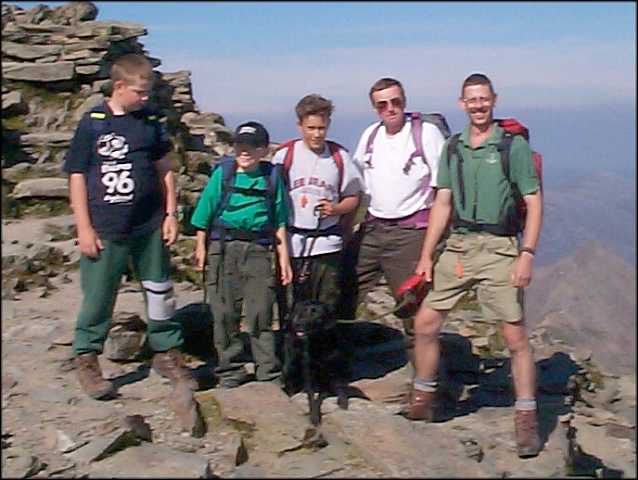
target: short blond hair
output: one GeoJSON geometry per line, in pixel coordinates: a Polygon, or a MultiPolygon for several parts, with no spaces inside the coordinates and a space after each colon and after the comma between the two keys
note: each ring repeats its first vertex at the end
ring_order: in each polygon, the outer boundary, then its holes
{"type": "Polygon", "coordinates": [[[127,54],[118,58],[112,65],[110,73],[110,77],[113,83],[119,80],[123,80],[127,85],[141,81],[153,81],[154,77],[153,72],[153,67],[149,60],[144,56],[139,54],[127,54]]]}

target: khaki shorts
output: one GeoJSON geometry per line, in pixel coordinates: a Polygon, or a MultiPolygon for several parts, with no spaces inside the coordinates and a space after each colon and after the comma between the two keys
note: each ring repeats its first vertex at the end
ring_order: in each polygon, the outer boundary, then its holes
{"type": "Polygon", "coordinates": [[[498,236],[482,232],[463,234],[452,233],[445,243],[445,248],[434,265],[433,286],[424,301],[426,307],[443,311],[452,309],[465,293],[470,290],[475,291],[485,321],[494,322],[504,321],[509,322],[517,322],[523,318],[523,289],[512,286],[511,276],[513,265],[518,255],[518,239],[513,236],[498,236]]]}

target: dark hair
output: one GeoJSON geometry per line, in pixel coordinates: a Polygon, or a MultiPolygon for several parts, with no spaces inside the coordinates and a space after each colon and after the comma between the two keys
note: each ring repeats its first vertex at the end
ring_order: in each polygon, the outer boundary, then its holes
{"type": "Polygon", "coordinates": [[[374,83],[370,89],[369,94],[369,98],[374,107],[373,93],[382,90],[395,86],[399,87],[403,101],[406,102],[406,97],[404,89],[400,81],[393,78],[385,77],[378,80],[374,83]]]}
{"type": "Polygon", "coordinates": [[[113,83],[119,80],[122,80],[128,84],[141,80],[151,81],[154,79],[152,63],[144,56],[139,54],[126,54],[116,59],[111,68],[110,76],[113,83]]]}
{"type": "Polygon", "coordinates": [[[481,73],[473,73],[467,77],[462,84],[461,95],[462,98],[464,93],[465,88],[469,86],[480,85],[487,85],[489,88],[491,93],[494,94],[494,89],[491,80],[485,75],[481,73]]]}
{"type": "Polygon", "coordinates": [[[319,115],[330,119],[332,113],[334,109],[334,106],[332,102],[317,94],[310,94],[302,98],[296,105],[295,111],[300,122],[306,117],[310,115],[319,115]]]}

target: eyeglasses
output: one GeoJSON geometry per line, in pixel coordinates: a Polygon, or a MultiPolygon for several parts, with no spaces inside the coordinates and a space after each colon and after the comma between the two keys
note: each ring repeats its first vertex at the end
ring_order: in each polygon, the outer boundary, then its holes
{"type": "Polygon", "coordinates": [[[396,108],[401,108],[404,106],[402,97],[395,97],[389,100],[380,100],[374,104],[376,110],[381,112],[387,110],[390,104],[396,108]]]}
{"type": "Polygon", "coordinates": [[[482,96],[480,97],[466,98],[462,98],[463,102],[468,105],[472,105],[483,104],[491,102],[494,99],[491,97],[486,97],[482,96]]]}

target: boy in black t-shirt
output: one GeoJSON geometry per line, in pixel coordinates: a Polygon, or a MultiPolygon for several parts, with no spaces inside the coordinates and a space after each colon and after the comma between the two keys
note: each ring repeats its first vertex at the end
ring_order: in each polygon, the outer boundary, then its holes
{"type": "Polygon", "coordinates": [[[70,200],[76,224],[81,255],[80,267],[83,302],[77,319],[73,348],[78,378],[84,392],[96,399],[108,399],[116,394],[113,384],[103,379],[97,357],[101,353],[108,331],[120,281],[130,259],[143,288],[148,318],[148,342],[155,353],[152,366],[159,374],[168,378],[176,385],[182,382],[191,389],[197,389],[197,383],[183,363],[179,348],[183,342],[181,326],[172,320],[175,302],[170,274],[169,246],[177,240],[178,230],[175,180],[167,154],[171,149],[171,143],[163,126],[144,106],[152,86],[153,78],[152,65],[143,55],[129,54],[118,58],[111,70],[112,96],[103,104],[84,115],[78,126],[63,168],[69,175],[70,200]]]}

